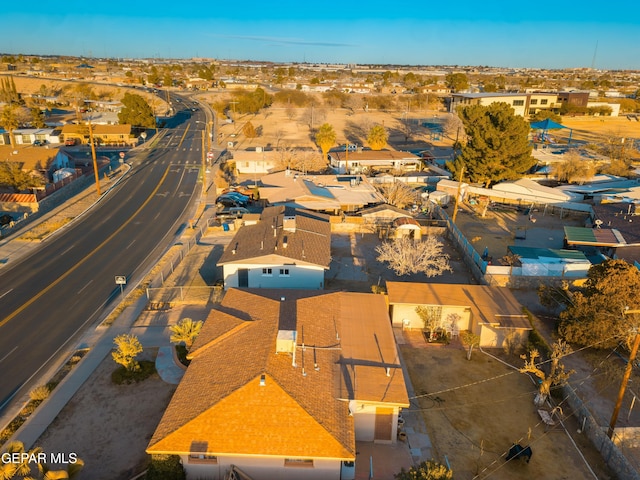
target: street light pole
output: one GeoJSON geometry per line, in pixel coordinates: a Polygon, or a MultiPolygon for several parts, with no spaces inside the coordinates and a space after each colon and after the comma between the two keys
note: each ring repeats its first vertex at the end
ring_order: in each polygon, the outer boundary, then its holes
{"type": "MultiPolygon", "coordinates": [[[[635,338],[620,387],[608,429],[607,435],[611,440],[613,435],[619,412],[626,389],[627,384],[631,374],[640,343],[640,330],[636,329],[635,338]]],[[[640,310],[627,310],[622,313],[626,315],[631,314],[640,313],[640,310]]]]}

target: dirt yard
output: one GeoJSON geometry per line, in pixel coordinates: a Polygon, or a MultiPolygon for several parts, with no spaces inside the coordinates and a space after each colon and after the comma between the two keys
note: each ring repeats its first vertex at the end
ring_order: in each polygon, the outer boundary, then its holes
{"type": "MultiPolygon", "coordinates": [[[[145,449],[176,387],[163,382],[157,374],[138,384],[117,386],[111,382],[111,374],[117,366],[109,355],[75,395],[36,443],[46,452],[74,453],[86,463],[77,480],[103,480],[128,479],[145,470],[148,460],[145,449]]],[[[140,359],[155,359],[156,349],[149,349],[140,359]]]]}
{"type": "MultiPolygon", "coordinates": [[[[422,410],[436,454],[441,459],[447,458],[457,479],[561,479],[594,478],[582,458],[561,426],[545,428],[533,403],[535,387],[529,378],[495,359],[476,350],[468,362],[462,347],[439,347],[426,345],[419,337],[420,333],[416,332],[411,344],[402,346],[401,351],[407,365],[416,396],[409,408],[422,410]],[[531,446],[533,454],[529,464],[522,460],[505,462],[506,454],[513,442],[531,446]]],[[[571,416],[564,424],[598,478],[602,480],[614,478],[605,465],[600,455],[583,435],[575,434],[579,426],[571,416]]],[[[571,414],[569,407],[564,406],[563,415],[571,414]]],[[[523,362],[517,357],[510,357],[512,363],[523,362]]]]}

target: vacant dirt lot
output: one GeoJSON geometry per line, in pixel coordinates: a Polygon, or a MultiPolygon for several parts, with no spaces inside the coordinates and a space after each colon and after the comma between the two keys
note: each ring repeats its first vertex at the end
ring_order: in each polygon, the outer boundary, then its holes
{"type": "MultiPolygon", "coordinates": [[[[111,374],[118,365],[108,356],[66,406],[36,444],[46,452],[65,453],[74,453],[86,463],[77,479],[81,480],[102,480],[129,479],[145,469],[148,459],[145,449],[176,387],[163,382],[157,374],[137,384],[119,386],[112,383],[111,374]]],[[[156,349],[152,349],[139,358],[155,360],[156,349]]]]}
{"type": "MultiPolygon", "coordinates": [[[[458,347],[441,347],[426,345],[416,332],[411,344],[400,347],[408,368],[417,398],[412,399],[411,409],[421,409],[438,458],[448,457],[456,479],[561,479],[594,478],[563,429],[559,426],[546,429],[539,416],[533,402],[535,387],[529,378],[495,359],[478,351],[474,352],[471,360],[467,362],[464,350],[458,347]],[[531,446],[533,453],[530,463],[523,461],[505,461],[506,454],[513,442],[531,446]]],[[[575,433],[579,427],[571,416],[564,424],[599,479],[613,478],[599,455],[584,436],[575,433]]],[[[523,361],[513,356],[511,360],[516,365],[523,361]]],[[[570,409],[564,406],[563,415],[571,414],[570,409]]]]}

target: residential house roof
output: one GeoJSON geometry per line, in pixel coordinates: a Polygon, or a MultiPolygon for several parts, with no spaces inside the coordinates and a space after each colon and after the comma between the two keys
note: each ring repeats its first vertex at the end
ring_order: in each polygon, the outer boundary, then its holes
{"type": "Polygon", "coordinates": [[[640,245],[640,211],[635,203],[621,202],[616,203],[605,203],[593,205],[594,219],[594,223],[599,223],[602,229],[616,229],[622,236],[626,245],[640,245]]]}
{"type": "Polygon", "coordinates": [[[297,210],[283,206],[265,207],[258,222],[241,227],[223,253],[217,265],[252,262],[267,263],[278,263],[295,261],[297,263],[317,265],[328,269],[331,260],[330,253],[331,233],[328,218],[324,215],[313,212],[297,210]]]}
{"type": "Polygon", "coordinates": [[[514,246],[509,246],[507,250],[523,259],[530,259],[537,260],[541,258],[553,258],[565,262],[588,262],[588,260],[584,253],[578,250],[558,249],[538,248],[534,247],[514,246]]]}
{"type": "Polygon", "coordinates": [[[391,217],[395,218],[402,217],[410,217],[411,215],[407,211],[393,205],[387,204],[381,204],[361,210],[359,213],[361,217],[368,217],[372,216],[379,217],[381,216],[386,217],[391,217]]]}
{"type": "Polygon", "coordinates": [[[527,317],[523,313],[521,305],[516,299],[508,288],[479,285],[441,284],[402,282],[386,282],[389,305],[398,304],[456,306],[466,306],[470,308],[475,319],[480,323],[488,324],[503,328],[509,328],[532,329],[527,317]]]}
{"type": "Polygon", "coordinates": [[[336,210],[355,210],[370,205],[384,202],[383,196],[361,175],[304,175],[300,173],[288,170],[267,175],[261,178],[260,198],[265,199],[271,204],[285,204],[293,207],[319,211],[336,210]]]}
{"type": "MultiPolygon", "coordinates": [[[[129,135],[131,132],[131,125],[127,124],[118,125],[102,124],[92,125],[93,135],[129,135]]],[[[70,124],[62,125],[62,133],[66,135],[72,134],[81,135],[88,135],[88,130],[86,125],[70,124]]]]}
{"type": "Polygon", "coordinates": [[[422,158],[412,153],[404,151],[382,150],[369,150],[359,149],[355,151],[330,151],[328,155],[337,161],[361,162],[374,161],[399,161],[397,160],[416,162],[420,162],[422,158]]]}
{"type": "Polygon", "coordinates": [[[383,297],[370,294],[289,290],[247,290],[229,289],[220,306],[211,311],[190,353],[191,363],[155,432],[147,449],[149,453],[190,453],[196,448],[213,455],[256,455],[353,460],[356,455],[353,418],[350,414],[347,399],[357,398],[408,406],[408,399],[383,297]],[[291,352],[275,353],[280,331],[296,331],[291,352]]]}
{"type": "Polygon", "coordinates": [[[566,241],[568,245],[581,245],[604,246],[616,246],[623,245],[624,240],[621,235],[616,229],[602,228],[574,227],[566,226],[564,228],[565,241],[566,241]]]}

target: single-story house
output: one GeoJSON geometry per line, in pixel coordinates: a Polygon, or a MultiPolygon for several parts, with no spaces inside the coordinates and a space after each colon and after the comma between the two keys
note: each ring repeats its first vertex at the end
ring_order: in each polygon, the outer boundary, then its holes
{"type": "Polygon", "coordinates": [[[281,161],[280,163],[281,152],[273,150],[266,151],[259,147],[254,150],[249,151],[245,150],[241,150],[233,151],[233,160],[235,163],[235,167],[238,174],[257,174],[261,175],[269,173],[276,169],[280,169],[281,161]]]}
{"type": "Polygon", "coordinates": [[[364,219],[365,223],[379,225],[388,225],[398,218],[410,218],[411,214],[407,211],[393,205],[388,204],[384,204],[378,205],[364,209],[357,213],[364,219]]]}
{"type": "Polygon", "coordinates": [[[264,176],[260,179],[261,183],[259,190],[261,200],[265,200],[274,205],[286,205],[290,207],[337,214],[341,212],[354,212],[373,205],[384,203],[384,198],[368,180],[364,175],[307,175],[290,170],[286,170],[264,176]]]}
{"type": "Polygon", "coordinates": [[[324,272],[329,269],[331,258],[330,252],[331,236],[330,224],[326,216],[318,213],[298,210],[282,206],[266,207],[257,222],[251,222],[239,228],[232,240],[226,248],[217,264],[223,268],[225,290],[231,287],[246,288],[277,288],[324,289],[324,272]]]}
{"type": "Polygon", "coordinates": [[[231,470],[238,470],[251,479],[287,479],[347,480],[355,478],[355,461],[369,461],[356,456],[356,441],[392,444],[396,442],[399,414],[409,403],[398,353],[383,296],[363,293],[278,290],[246,290],[230,289],[219,306],[212,310],[188,355],[191,362],[145,451],[152,455],[179,455],[189,478],[224,480],[231,470]]]}
{"type": "Polygon", "coordinates": [[[343,151],[330,151],[328,154],[330,164],[339,174],[352,173],[368,173],[375,170],[384,170],[415,171],[420,170],[422,165],[422,158],[409,152],[381,150],[377,151],[373,150],[365,150],[361,148],[357,148],[351,152],[349,148],[343,151]]]}
{"type": "Polygon", "coordinates": [[[528,338],[529,332],[532,328],[528,318],[524,313],[521,305],[508,288],[479,285],[445,284],[401,282],[387,282],[388,300],[393,327],[405,329],[425,329],[424,322],[416,311],[416,307],[425,307],[433,318],[434,328],[444,331],[453,336],[458,335],[460,331],[467,330],[479,335],[481,347],[504,347],[505,341],[525,343],[528,338]]]}
{"type": "MultiPolygon", "coordinates": [[[[93,136],[98,144],[113,144],[120,145],[125,144],[133,146],[137,145],[137,140],[132,134],[132,126],[127,124],[121,125],[97,124],[99,125],[92,125],[93,136]]],[[[90,142],[88,125],[67,124],[62,127],[62,135],[65,141],[71,139],[76,139],[79,144],[86,144],[90,142]]]]}

